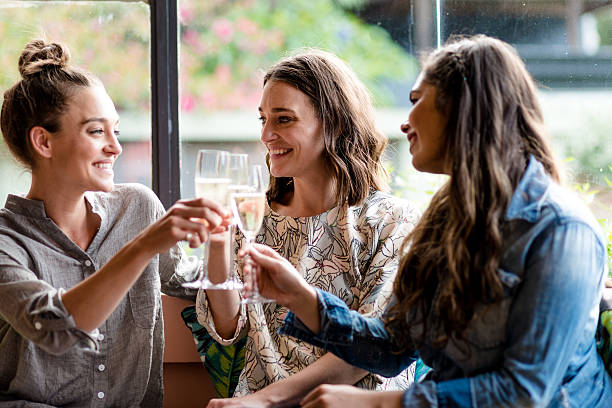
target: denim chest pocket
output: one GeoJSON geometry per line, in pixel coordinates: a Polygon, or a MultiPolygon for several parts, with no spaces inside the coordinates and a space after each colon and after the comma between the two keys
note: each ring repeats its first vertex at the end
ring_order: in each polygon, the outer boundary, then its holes
{"type": "Polygon", "coordinates": [[[150,264],[130,290],[128,294],[130,306],[135,325],[141,328],[149,329],[154,326],[158,318],[161,300],[160,295],[160,289],[161,287],[159,275],[156,268],[150,264]]]}
{"type": "Polygon", "coordinates": [[[503,298],[499,301],[493,304],[479,304],[475,306],[474,315],[464,334],[466,341],[473,347],[480,350],[484,350],[498,347],[506,341],[506,333],[509,310],[513,299],[514,288],[520,283],[521,279],[516,275],[498,267],[497,273],[503,287],[503,298]]]}
{"type": "Polygon", "coordinates": [[[477,372],[483,368],[497,365],[503,357],[504,345],[507,339],[507,324],[509,311],[513,300],[514,289],[521,281],[521,277],[499,268],[497,272],[503,286],[503,299],[493,304],[479,304],[475,306],[474,316],[465,331],[462,340],[449,341],[445,350],[446,355],[461,367],[462,371],[468,375],[477,372]]]}

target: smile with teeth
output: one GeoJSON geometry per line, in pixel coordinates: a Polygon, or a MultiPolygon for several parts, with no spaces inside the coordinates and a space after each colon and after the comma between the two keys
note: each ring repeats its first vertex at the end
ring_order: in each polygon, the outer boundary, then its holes
{"type": "Polygon", "coordinates": [[[96,168],[105,169],[112,169],[112,163],[95,163],[94,165],[96,168]]]}
{"type": "Polygon", "coordinates": [[[293,150],[294,149],[270,149],[269,151],[270,155],[279,156],[286,154],[293,150]]]}

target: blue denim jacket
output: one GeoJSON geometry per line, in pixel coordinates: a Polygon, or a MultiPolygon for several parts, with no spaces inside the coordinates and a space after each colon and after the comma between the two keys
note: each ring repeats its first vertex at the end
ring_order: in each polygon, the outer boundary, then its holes
{"type": "Polygon", "coordinates": [[[477,306],[474,319],[469,323],[459,347],[451,341],[443,350],[426,345],[395,355],[382,319],[367,318],[349,310],[341,300],[325,292],[318,291],[322,331],[317,335],[311,332],[290,312],[280,333],[291,335],[327,349],[353,365],[386,376],[393,376],[419,357],[434,370],[427,380],[414,385],[404,393],[403,404],[407,407],[612,407],[612,381],[596,351],[595,334],[603,280],[607,272],[605,243],[597,224],[584,205],[550,179],[539,162],[532,158],[513,196],[506,214],[502,255],[498,272],[504,287],[504,298],[497,303],[477,306]]]}

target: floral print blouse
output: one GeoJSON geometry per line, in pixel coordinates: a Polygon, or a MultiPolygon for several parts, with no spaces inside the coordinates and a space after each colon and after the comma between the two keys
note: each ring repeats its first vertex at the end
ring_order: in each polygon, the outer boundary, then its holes
{"type": "MultiPolygon", "coordinates": [[[[316,216],[298,218],[280,215],[267,206],[263,224],[256,237],[256,241],[268,245],[289,260],[311,285],[334,294],[342,299],[350,308],[366,316],[381,316],[391,293],[398,264],[400,245],[418,221],[418,211],[406,201],[379,191],[372,191],[360,206],[339,206],[316,216]]],[[[216,341],[222,344],[229,345],[246,335],[245,365],[234,395],[247,395],[300,371],[323,355],[323,350],[291,337],[280,335],[278,331],[288,310],[284,307],[275,303],[242,305],[241,312],[234,336],[228,339],[221,338],[216,331],[211,313],[208,308],[205,291],[200,291],[196,302],[198,319],[216,341]]],[[[409,368],[396,377],[388,379],[372,374],[367,375],[356,385],[368,389],[405,389],[412,383],[414,370],[409,368]]],[[[243,237],[237,234],[234,256],[243,242],[243,237]]],[[[238,267],[238,275],[242,279],[242,270],[238,267]]]]}

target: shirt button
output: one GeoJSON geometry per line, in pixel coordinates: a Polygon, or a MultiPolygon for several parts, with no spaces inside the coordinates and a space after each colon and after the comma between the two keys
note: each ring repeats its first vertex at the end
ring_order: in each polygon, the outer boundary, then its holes
{"type": "Polygon", "coordinates": [[[104,334],[100,333],[99,332],[98,339],[100,341],[104,340],[104,336],[105,338],[104,334]]]}
{"type": "Polygon", "coordinates": [[[104,364],[100,364],[98,367],[98,370],[101,372],[105,370],[105,366],[104,364]]]}
{"type": "Polygon", "coordinates": [[[103,399],[105,395],[104,392],[97,392],[99,393],[97,395],[99,399],[103,399]]]}
{"type": "Polygon", "coordinates": [[[84,262],[87,267],[88,267],[92,265],[92,262],[89,260],[87,260],[84,262]]]}
{"type": "Polygon", "coordinates": [[[39,322],[35,322],[34,325],[35,329],[37,330],[41,330],[42,326],[43,325],[39,322]]]}

